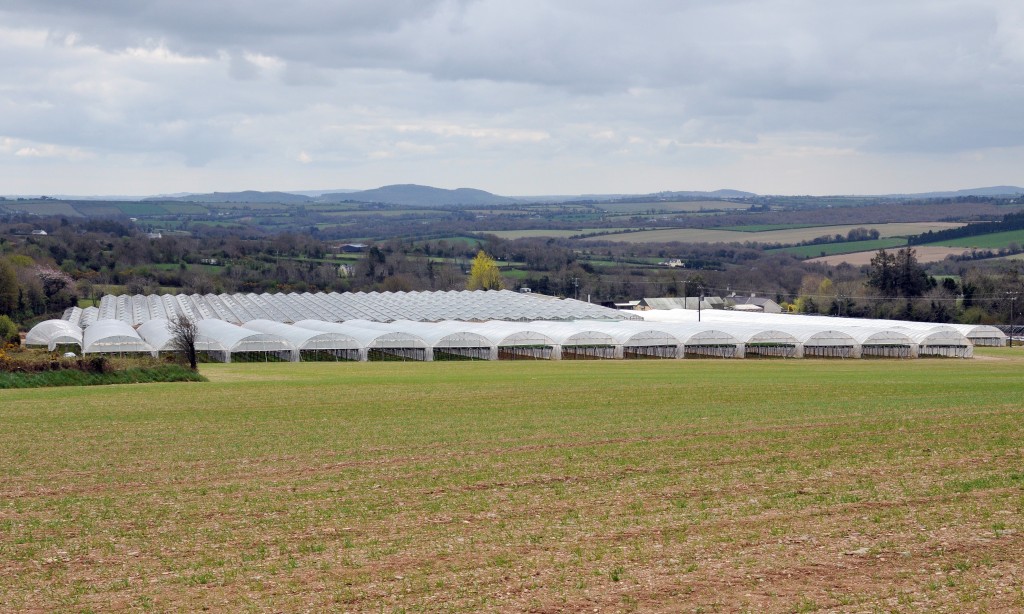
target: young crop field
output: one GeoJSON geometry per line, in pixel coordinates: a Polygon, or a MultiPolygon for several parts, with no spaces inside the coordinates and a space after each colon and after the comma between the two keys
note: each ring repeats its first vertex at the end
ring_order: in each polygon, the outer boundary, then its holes
{"type": "MultiPolygon", "coordinates": [[[[877,250],[864,251],[833,255],[822,257],[810,258],[808,262],[825,264],[833,266],[845,263],[855,266],[864,266],[869,265],[871,261],[877,254],[877,250]]],[[[939,262],[952,255],[959,256],[970,250],[964,248],[942,247],[927,245],[913,247],[918,261],[924,263],[939,262]]]]}
{"type": "Polygon", "coordinates": [[[808,360],[272,364],[212,365],[201,368],[211,382],[0,391],[0,611],[540,611],[1020,611],[1024,606],[1020,553],[1024,550],[1024,353],[1018,348],[981,349],[976,360],[824,361],[808,360]]]}
{"type": "Polygon", "coordinates": [[[876,252],[880,249],[897,249],[907,245],[907,239],[899,237],[893,237],[885,239],[858,241],[797,246],[774,249],[769,251],[788,253],[798,257],[809,258],[866,251],[876,252]]]}
{"type": "Polygon", "coordinates": [[[793,244],[805,241],[811,241],[819,237],[840,234],[845,236],[849,231],[858,228],[877,229],[882,238],[903,237],[928,231],[962,226],[962,223],[932,222],[910,222],[908,223],[862,224],[806,227],[758,232],[746,232],[710,229],[670,228],[602,236],[596,238],[603,240],[635,243],[676,241],[694,243],[709,243],[754,242],[764,244],[793,244]]]}
{"type": "Polygon", "coordinates": [[[1012,242],[1019,246],[1024,244],[1024,230],[1016,230],[1014,231],[1000,232],[948,240],[929,244],[936,246],[960,247],[986,249],[998,249],[1008,247],[1012,242]]]}
{"type": "Polygon", "coordinates": [[[611,213],[626,214],[641,214],[651,212],[689,212],[712,211],[726,211],[747,210],[751,208],[751,203],[713,200],[706,201],[666,201],[598,203],[594,207],[611,213]]]}

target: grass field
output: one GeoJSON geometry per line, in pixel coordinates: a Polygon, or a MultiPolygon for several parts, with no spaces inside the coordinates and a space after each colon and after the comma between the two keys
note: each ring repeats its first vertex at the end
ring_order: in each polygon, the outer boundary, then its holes
{"type": "Polygon", "coordinates": [[[783,230],[814,227],[818,225],[813,224],[754,224],[756,225],[728,226],[716,227],[715,230],[722,230],[742,232],[762,232],[776,230],[783,230]]]}
{"type": "Polygon", "coordinates": [[[896,237],[884,239],[835,243],[788,247],[769,250],[775,252],[785,252],[801,258],[809,258],[866,251],[876,252],[880,249],[891,249],[905,246],[907,242],[906,238],[896,237]]]}
{"type": "Polygon", "coordinates": [[[612,213],[625,214],[640,214],[652,211],[657,212],[696,212],[703,211],[746,210],[750,208],[750,203],[712,200],[706,201],[667,201],[645,202],[597,203],[596,208],[612,213]]]}
{"type": "Polygon", "coordinates": [[[755,242],[765,244],[792,244],[804,241],[809,241],[825,235],[846,234],[851,230],[857,228],[877,229],[880,233],[881,238],[896,237],[903,237],[932,230],[939,230],[964,225],[959,223],[933,222],[912,222],[907,223],[873,224],[822,226],[765,231],[757,233],[707,229],[671,228],[596,237],[595,240],[605,240],[637,243],[642,242],[662,242],[675,241],[697,243],[706,243],[755,242]]]}
{"type": "Polygon", "coordinates": [[[630,230],[626,228],[582,228],[580,229],[533,229],[498,231],[477,231],[481,235],[494,235],[507,240],[511,240],[523,238],[534,238],[543,237],[566,238],[573,237],[578,235],[599,233],[606,232],[626,232],[630,230]]]}
{"type": "Polygon", "coordinates": [[[963,247],[985,249],[996,249],[1008,247],[1012,243],[1019,245],[1024,245],[1024,230],[1016,230],[954,239],[928,244],[929,245],[955,247],[963,247]]]}
{"type": "Polygon", "coordinates": [[[202,368],[210,382],[0,392],[0,611],[64,611],[563,611],[1020,611],[1024,606],[1020,554],[1024,547],[1024,352],[1000,347],[974,360],[860,361],[664,361],[213,365],[202,368]]]}

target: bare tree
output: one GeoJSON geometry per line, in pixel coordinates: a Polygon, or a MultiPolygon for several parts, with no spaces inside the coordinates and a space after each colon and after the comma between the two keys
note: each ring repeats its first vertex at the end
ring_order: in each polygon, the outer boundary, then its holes
{"type": "Polygon", "coordinates": [[[171,335],[171,341],[170,345],[173,350],[181,353],[187,360],[192,370],[197,370],[197,355],[196,344],[199,333],[197,322],[185,315],[176,315],[171,317],[168,323],[168,329],[171,335]]]}

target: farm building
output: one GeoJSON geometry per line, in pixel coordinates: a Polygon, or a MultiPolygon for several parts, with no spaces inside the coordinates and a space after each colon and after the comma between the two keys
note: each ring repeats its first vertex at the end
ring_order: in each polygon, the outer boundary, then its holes
{"type": "Polygon", "coordinates": [[[44,322],[31,330],[26,342],[50,348],[65,343],[88,352],[167,352],[169,346],[168,317],[188,317],[198,322],[201,352],[206,360],[237,361],[453,360],[703,358],[873,358],[972,357],[974,345],[1003,345],[1006,337],[996,328],[721,310],[655,309],[636,313],[607,309],[579,301],[544,298],[516,292],[476,292],[351,293],[347,294],[255,294],[103,297],[98,308],[68,309],[64,320],[44,322]]]}

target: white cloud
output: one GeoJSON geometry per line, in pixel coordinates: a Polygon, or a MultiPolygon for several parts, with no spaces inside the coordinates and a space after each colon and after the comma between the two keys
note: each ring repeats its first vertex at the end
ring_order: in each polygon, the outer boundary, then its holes
{"type": "MultiPolygon", "coordinates": [[[[359,0],[237,3],[113,0],[86,7],[69,0],[10,0],[0,13],[0,132],[22,144],[0,151],[34,166],[87,154],[91,164],[128,164],[158,192],[229,188],[217,181],[239,181],[237,188],[278,189],[280,184],[364,187],[396,182],[473,185],[505,193],[621,191],[729,187],[766,191],[890,191],[900,175],[859,171],[907,164],[902,191],[931,189],[928,176],[968,186],[991,182],[1022,183],[1019,144],[1024,141],[1024,112],[1018,102],[1024,81],[1024,10],[1004,0],[824,3],[807,0],[724,0],[717,2],[575,0],[553,3],[540,0],[401,0],[374,4],[359,0]],[[300,164],[278,171],[281,151],[300,164]]],[[[56,190],[26,183],[36,176],[11,172],[0,191],[56,190]]],[[[44,178],[73,193],[83,174],[54,172],[44,178]]],[[[94,172],[90,183],[119,174],[94,172]]]]}

